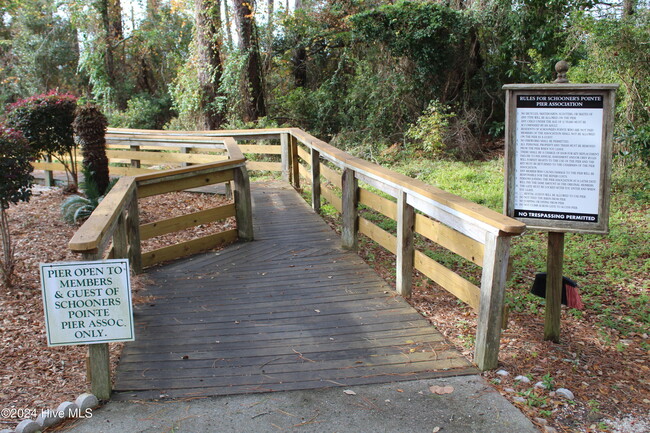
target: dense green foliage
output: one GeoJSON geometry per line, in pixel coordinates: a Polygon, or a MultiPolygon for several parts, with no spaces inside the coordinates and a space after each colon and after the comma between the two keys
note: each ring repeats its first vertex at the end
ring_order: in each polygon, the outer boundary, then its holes
{"type": "Polygon", "coordinates": [[[630,161],[648,161],[647,126],[650,119],[650,70],[647,66],[650,34],[649,1],[599,3],[592,0],[538,0],[463,2],[360,0],[306,0],[266,9],[267,2],[235,0],[205,1],[187,5],[182,2],[146,2],[145,10],[128,16],[111,0],[67,0],[59,4],[48,0],[8,0],[0,6],[5,18],[0,24],[0,102],[11,102],[54,87],[80,95],[91,95],[101,104],[112,126],[139,128],[255,127],[275,124],[301,127],[324,139],[371,159],[395,144],[433,158],[445,154],[469,160],[483,155],[485,142],[501,138],[504,130],[504,83],[546,83],[554,80],[554,63],[563,58],[572,64],[569,76],[572,82],[604,82],[621,84],[617,96],[616,153],[630,161]]]}
{"type": "Polygon", "coordinates": [[[27,141],[20,132],[0,126],[0,234],[2,242],[2,255],[0,259],[0,270],[5,287],[11,287],[15,264],[13,250],[6,211],[11,204],[29,201],[31,194],[31,187],[33,179],[31,175],[33,168],[31,164],[34,154],[27,141]]]}
{"type": "Polygon", "coordinates": [[[28,201],[31,195],[31,184],[33,180],[31,173],[33,169],[31,162],[34,158],[34,154],[28,142],[19,131],[0,127],[0,209],[4,210],[9,208],[10,204],[15,204],[21,201],[28,201]]]}

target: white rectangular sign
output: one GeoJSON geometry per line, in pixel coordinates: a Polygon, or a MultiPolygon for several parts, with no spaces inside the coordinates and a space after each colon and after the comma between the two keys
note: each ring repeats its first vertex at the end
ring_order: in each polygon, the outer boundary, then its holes
{"type": "Polygon", "coordinates": [[[134,340],[134,331],[128,258],[98,261],[57,263],[40,265],[41,280],[48,345],[53,346],[103,343],[134,340]]]}
{"type": "Polygon", "coordinates": [[[598,223],[599,213],[603,119],[603,95],[573,95],[561,94],[556,95],[518,95],[516,111],[516,138],[515,173],[514,218],[521,218],[589,222],[598,223]]]}

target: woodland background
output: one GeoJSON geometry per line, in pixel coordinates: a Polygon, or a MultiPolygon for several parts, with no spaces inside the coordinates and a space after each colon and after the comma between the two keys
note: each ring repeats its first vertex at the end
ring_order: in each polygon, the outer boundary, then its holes
{"type": "Polygon", "coordinates": [[[650,2],[646,0],[479,0],[421,1],[349,0],[194,0],[0,0],[0,106],[55,88],[101,104],[111,126],[137,128],[195,129],[289,126],[298,127],[370,160],[394,144],[432,158],[444,153],[462,159],[480,158],[504,133],[504,97],[502,84],[552,82],[555,62],[562,59],[571,62],[570,81],[619,83],[617,114],[617,154],[646,162],[650,151],[650,2]]]}

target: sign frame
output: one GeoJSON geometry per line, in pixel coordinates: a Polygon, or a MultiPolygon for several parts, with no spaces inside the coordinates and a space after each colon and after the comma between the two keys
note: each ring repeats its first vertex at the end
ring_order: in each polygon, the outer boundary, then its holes
{"type": "MultiPolygon", "coordinates": [[[[531,229],[554,232],[562,232],[607,234],[609,230],[609,214],[611,179],[613,125],[615,102],[615,92],[619,85],[614,84],[579,84],[558,83],[554,84],[511,84],[502,86],[506,93],[506,100],[505,169],[504,214],[523,222],[531,229]],[[602,128],[600,140],[600,155],[597,215],[597,221],[544,218],[529,218],[521,216],[515,216],[515,196],[521,186],[516,184],[517,155],[520,146],[517,140],[517,101],[519,96],[602,96],[602,128]]],[[[541,214],[554,214],[553,209],[533,209],[541,214]]],[[[561,108],[565,111],[571,108],[561,108]]]]}
{"type": "Polygon", "coordinates": [[[107,259],[109,260],[40,263],[40,274],[44,316],[48,346],[82,345],[134,341],[135,337],[129,263],[129,259],[107,259]],[[123,328],[111,337],[107,331],[116,328],[123,328]],[[64,316],[67,311],[69,317],[64,316]]]}

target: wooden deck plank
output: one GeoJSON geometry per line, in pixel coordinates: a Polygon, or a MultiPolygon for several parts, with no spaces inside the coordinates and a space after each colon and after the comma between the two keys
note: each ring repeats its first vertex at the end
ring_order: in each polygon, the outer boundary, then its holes
{"type": "Polygon", "coordinates": [[[135,307],[136,341],[126,344],[118,369],[116,381],[117,399],[202,396],[301,389],[386,382],[476,373],[476,369],[445,341],[443,337],[403,300],[356,255],[340,249],[340,239],[288,185],[273,183],[253,186],[253,204],[255,241],[233,245],[221,251],[206,253],[150,269],[148,273],[153,283],[147,294],[153,297],[135,307]]]}

